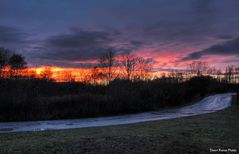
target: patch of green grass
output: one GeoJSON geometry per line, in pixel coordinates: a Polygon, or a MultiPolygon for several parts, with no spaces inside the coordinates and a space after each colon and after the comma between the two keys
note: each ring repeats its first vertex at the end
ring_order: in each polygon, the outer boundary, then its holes
{"type": "Polygon", "coordinates": [[[38,153],[57,153],[61,154],[82,153],[159,153],[190,153],[194,154],[199,153],[209,153],[209,148],[235,148],[239,151],[239,107],[236,103],[236,99],[234,98],[233,106],[226,110],[215,113],[192,117],[161,121],[147,122],[135,124],[94,128],[74,129],[68,130],[22,133],[0,134],[0,153],[20,153],[24,154],[31,153],[31,154],[38,153]]]}

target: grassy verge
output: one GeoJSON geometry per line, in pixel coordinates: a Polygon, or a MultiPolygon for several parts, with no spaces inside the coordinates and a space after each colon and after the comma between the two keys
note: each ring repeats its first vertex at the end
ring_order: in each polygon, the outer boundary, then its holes
{"type": "Polygon", "coordinates": [[[9,134],[0,134],[0,153],[49,153],[69,154],[72,153],[147,153],[209,153],[210,148],[216,149],[219,148],[235,148],[239,151],[239,107],[236,103],[236,98],[234,98],[232,107],[226,110],[214,113],[198,116],[178,119],[143,123],[119,126],[115,126],[95,128],[77,129],[57,131],[38,132],[9,134]]]}

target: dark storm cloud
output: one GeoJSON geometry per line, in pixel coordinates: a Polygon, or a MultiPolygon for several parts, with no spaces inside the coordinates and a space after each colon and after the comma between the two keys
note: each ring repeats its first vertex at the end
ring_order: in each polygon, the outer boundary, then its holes
{"type": "Polygon", "coordinates": [[[84,60],[95,59],[103,52],[111,48],[119,53],[128,52],[152,52],[152,56],[159,56],[163,53],[172,54],[172,58],[180,52],[183,54],[193,50],[199,52],[189,55],[184,59],[199,58],[212,51],[200,52],[203,50],[215,44],[235,38],[234,36],[239,36],[238,30],[239,22],[237,14],[239,13],[239,1],[215,0],[129,0],[89,0],[91,1],[67,0],[30,0],[0,0],[0,21],[5,24],[9,28],[0,31],[0,45],[10,44],[7,47],[15,46],[17,49],[24,50],[24,54],[31,63],[44,65],[46,61],[62,66],[64,61],[67,65],[79,60],[84,60]],[[30,35],[31,42],[25,40],[24,33],[20,29],[24,29],[30,35]],[[79,28],[71,28],[68,32],[64,31],[71,26],[79,28]],[[9,29],[11,26],[18,28],[9,29]]]}
{"type": "Polygon", "coordinates": [[[106,44],[112,41],[112,40],[110,37],[109,33],[96,31],[72,31],[71,33],[67,34],[62,34],[50,37],[47,41],[48,45],[55,48],[61,48],[65,49],[74,48],[87,48],[90,46],[101,46],[104,44],[106,44]]]}
{"type": "Polygon", "coordinates": [[[235,37],[233,35],[227,34],[222,34],[215,36],[215,38],[222,39],[222,40],[226,40],[233,39],[235,37]]]}
{"type": "Polygon", "coordinates": [[[131,27],[131,31],[136,31],[137,34],[141,33],[144,39],[155,42],[165,42],[169,40],[172,42],[184,42],[182,43],[198,42],[206,39],[210,35],[214,34],[218,30],[216,26],[219,21],[217,21],[217,17],[215,11],[212,9],[214,4],[212,1],[204,0],[197,0],[189,1],[191,0],[169,1],[162,1],[158,0],[147,1],[141,0],[137,1],[133,0],[128,2],[126,7],[125,5],[119,6],[114,9],[114,13],[110,14],[115,17],[111,17],[117,19],[120,17],[120,22],[130,23],[126,25],[131,27]]]}
{"type": "Polygon", "coordinates": [[[45,51],[41,51],[45,53],[43,55],[42,53],[42,58],[53,59],[71,60],[75,60],[86,59],[95,58],[104,52],[111,48],[110,44],[113,40],[111,34],[107,32],[97,31],[88,31],[73,29],[71,29],[68,33],[60,34],[54,36],[50,36],[50,37],[46,39],[44,47],[45,51]]]}
{"type": "Polygon", "coordinates": [[[25,39],[28,35],[19,29],[12,27],[11,27],[0,25],[0,45],[9,44],[13,44],[24,43],[26,40],[25,39]]]}
{"type": "Polygon", "coordinates": [[[230,55],[239,56],[239,38],[237,38],[226,42],[222,44],[214,45],[204,50],[196,52],[194,52],[188,55],[181,60],[196,60],[202,58],[203,56],[210,55],[230,55]]]}
{"type": "Polygon", "coordinates": [[[146,43],[141,41],[133,41],[135,40],[129,42],[137,48],[144,46],[146,43]]]}
{"type": "MultiPolygon", "coordinates": [[[[70,66],[69,62],[73,62],[81,60],[91,60],[96,59],[105,52],[109,50],[112,50],[119,54],[123,52],[130,51],[138,48],[143,46],[144,44],[143,42],[137,41],[123,40],[123,43],[119,43],[121,39],[120,37],[120,33],[114,33],[116,32],[111,30],[107,31],[85,30],[77,28],[70,28],[68,32],[52,36],[50,36],[44,40],[41,46],[35,47],[35,52],[31,54],[31,58],[38,59],[44,59],[47,61],[52,60],[51,62],[59,65],[59,61],[65,62],[60,64],[66,66],[70,66]]],[[[77,63],[71,65],[77,65],[77,63]]]]}

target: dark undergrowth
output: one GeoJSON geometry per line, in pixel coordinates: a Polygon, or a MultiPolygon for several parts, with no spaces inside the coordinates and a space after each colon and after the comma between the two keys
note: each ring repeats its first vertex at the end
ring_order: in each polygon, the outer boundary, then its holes
{"type": "Polygon", "coordinates": [[[176,82],[178,81],[170,78],[163,78],[150,81],[142,81],[114,80],[108,86],[100,85],[93,85],[73,82],[65,83],[57,83],[52,81],[39,79],[0,79],[0,121],[22,121],[35,120],[80,118],[112,115],[141,112],[160,109],[166,107],[170,107],[182,105],[209,94],[237,91],[238,86],[225,83],[221,83],[210,77],[196,77],[184,82],[176,82]]]}

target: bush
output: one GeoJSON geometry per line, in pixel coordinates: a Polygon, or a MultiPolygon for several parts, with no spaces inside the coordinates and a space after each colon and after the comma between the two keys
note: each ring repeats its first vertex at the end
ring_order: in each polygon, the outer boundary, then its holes
{"type": "Polygon", "coordinates": [[[58,83],[51,81],[36,79],[0,79],[0,121],[40,120],[53,119],[80,118],[85,117],[92,117],[110,115],[122,114],[140,112],[153,110],[157,110],[161,108],[181,105],[213,93],[221,93],[229,91],[239,91],[238,85],[236,85],[225,83],[221,83],[210,77],[196,77],[184,82],[180,83],[170,78],[163,78],[150,81],[142,81],[116,80],[111,82],[108,86],[100,85],[95,86],[87,84],[71,82],[67,83],[58,83]]]}

